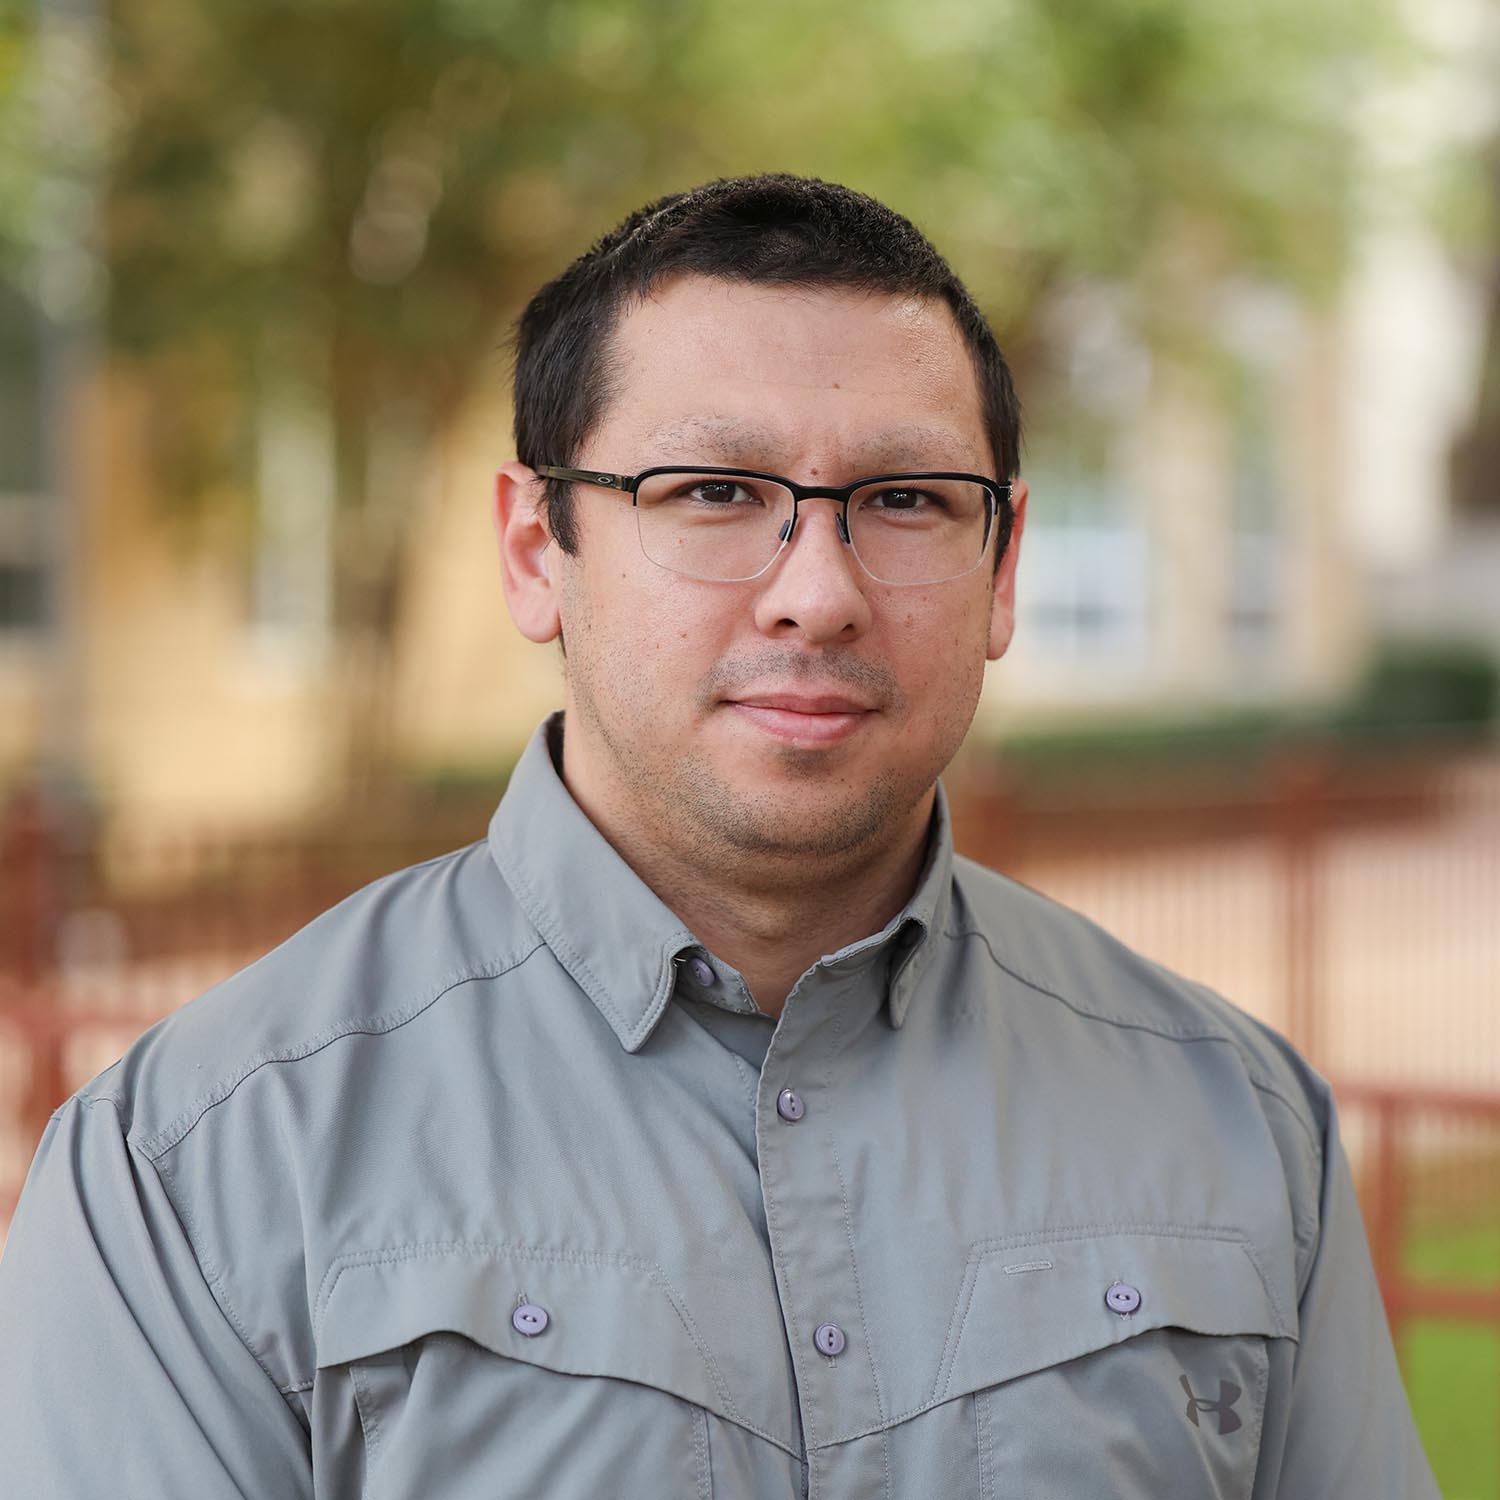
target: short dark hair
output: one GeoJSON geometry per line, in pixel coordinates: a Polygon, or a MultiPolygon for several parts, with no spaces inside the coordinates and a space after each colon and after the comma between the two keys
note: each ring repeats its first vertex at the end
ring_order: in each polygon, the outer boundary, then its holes
{"type": "MultiPolygon", "coordinates": [[[[819,180],[780,173],[725,179],[660,198],[630,215],[534,295],[517,322],[513,426],[518,458],[529,467],[570,466],[613,395],[609,342],[620,315],[630,298],[642,299],[669,276],[692,274],[729,281],[804,288],[831,287],[942,300],[949,307],[971,353],[979,388],[982,416],[999,478],[1014,479],[1019,467],[1020,413],[1010,371],[987,320],[943,257],[909,220],[864,193],[819,180]]],[[[576,554],[578,539],[569,484],[548,479],[543,498],[550,532],[564,553],[576,554]]],[[[1007,547],[1013,518],[1008,506],[1001,519],[996,568],[1007,547]]]]}

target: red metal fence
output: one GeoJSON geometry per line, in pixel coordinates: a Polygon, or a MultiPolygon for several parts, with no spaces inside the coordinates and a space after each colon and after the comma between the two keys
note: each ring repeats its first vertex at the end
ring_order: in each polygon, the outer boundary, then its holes
{"type": "MultiPolygon", "coordinates": [[[[1361,1184],[1361,1200],[1374,1261],[1393,1332],[1399,1342],[1408,1323],[1421,1318],[1500,1324],[1500,1285],[1433,1280],[1413,1273],[1405,1254],[1416,1195],[1424,1175],[1448,1173],[1447,1196],[1473,1198],[1472,1171],[1455,1175],[1451,1170],[1453,1152],[1434,1153],[1430,1145],[1422,1151],[1421,1125],[1483,1125],[1493,1142],[1500,1134],[1500,1092],[1476,1093],[1434,1089],[1385,1087],[1348,1082],[1338,1088],[1340,1112],[1354,1124],[1367,1122],[1372,1129],[1361,1184]]],[[[1486,1166],[1496,1161],[1492,1145],[1486,1166]]],[[[1457,1205],[1450,1201],[1445,1207],[1450,1216],[1457,1205]]]]}

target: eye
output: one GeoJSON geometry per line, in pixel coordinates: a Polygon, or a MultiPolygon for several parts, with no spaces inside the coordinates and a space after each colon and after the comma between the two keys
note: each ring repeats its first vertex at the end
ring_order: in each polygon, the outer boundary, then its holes
{"type": "Polygon", "coordinates": [[[685,504],[702,510],[722,510],[747,508],[764,505],[765,499],[753,482],[732,476],[694,476],[681,479],[665,498],[676,504],[685,504]]]}
{"type": "Polygon", "coordinates": [[[941,509],[945,508],[942,497],[926,490],[906,487],[891,487],[873,491],[861,500],[862,505],[890,512],[917,512],[934,508],[941,509]]]}
{"type": "Polygon", "coordinates": [[[712,506],[725,506],[739,503],[754,502],[759,499],[737,480],[727,478],[723,479],[703,479],[688,487],[685,492],[688,497],[700,503],[712,506]]]}

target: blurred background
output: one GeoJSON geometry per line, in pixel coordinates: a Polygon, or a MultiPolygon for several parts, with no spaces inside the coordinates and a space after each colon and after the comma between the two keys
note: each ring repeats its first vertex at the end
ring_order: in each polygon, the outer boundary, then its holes
{"type": "Polygon", "coordinates": [[[992,671],[974,733],[948,777],[962,849],[1058,897],[1280,1028],[1335,1082],[1389,1311],[1421,1430],[1448,1497],[1500,1495],[1500,2],[1491,0],[791,0],[724,8],[645,0],[0,0],[0,1232],[48,1113],[143,1029],[376,874],[479,838],[517,752],[562,692],[556,653],[524,644],[503,610],[488,514],[492,470],[509,455],[508,327],[529,293],[641,201],[716,176],[779,168],[832,178],[881,196],[926,229],[985,306],[1016,371],[1027,415],[1028,516],[1016,645],[992,671]]]}

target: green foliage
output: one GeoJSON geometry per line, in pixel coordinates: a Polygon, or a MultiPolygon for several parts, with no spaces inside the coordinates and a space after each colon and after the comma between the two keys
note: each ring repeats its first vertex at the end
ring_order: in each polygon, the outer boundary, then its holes
{"type": "Polygon", "coordinates": [[[31,128],[30,87],[34,41],[29,14],[14,0],[0,0],[0,271],[18,279],[24,275],[24,254],[29,242],[28,223],[36,189],[36,156],[34,135],[31,128]]]}
{"type": "Polygon", "coordinates": [[[1347,238],[1354,150],[1346,106],[1350,94],[1393,50],[1389,11],[1383,7],[1237,0],[1205,7],[1178,0],[1012,0],[1001,4],[953,0],[927,7],[888,0],[870,7],[826,6],[803,16],[774,5],[748,8],[697,36],[677,69],[682,88],[702,90],[706,118],[716,94],[754,58],[772,104],[755,123],[759,156],[795,162],[875,191],[914,211],[1007,322],[1027,315],[1039,291],[1061,276],[1084,273],[1143,280],[1161,273],[1160,256],[1187,236],[1217,262],[1325,288],[1338,268],[1347,238]]]}
{"type": "Polygon", "coordinates": [[[1139,712],[1007,736],[998,748],[1011,772],[1027,782],[1106,771],[1131,778],[1154,772],[1169,780],[1190,767],[1223,774],[1256,771],[1270,755],[1306,745],[1352,754],[1377,749],[1387,756],[1404,749],[1416,752],[1488,739],[1500,721],[1500,668],[1486,648],[1463,642],[1392,641],[1379,646],[1356,689],[1345,700],[1302,706],[1282,703],[1182,713],[1139,712]]]}
{"type": "Polygon", "coordinates": [[[1500,714],[1500,669],[1491,653],[1482,646],[1462,641],[1388,642],[1375,656],[1352,700],[1334,715],[1335,726],[1353,732],[1428,726],[1436,728],[1480,727],[1492,724],[1500,714]]]}
{"type": "MultiPolygon", "coordinates": [[[[194,508],[217,502],[251,462],[253,414],[269,393],[300,393],[329,412],[336,440],[339,500],[363,528],[341,553],[364,578],[389,577],[401,550],[401,526],[387,527],[371,554],[369,515],[410,512],[379,453],[378,434],[400,428],[418,445],[438,431],[476,380],[497,380],[506,322],[526,293],[646,196],[717,175],[780,167],[839,179],[887,198],[926,227],[991,310],[1007,345],[1020,350],[1051,291],[1082,275],[1133,286],[1142,328],[1161,333],[1177,310],[1184,255],[1212,275],[1243,268],[1314,290],[1334,278],[1351,223],[1349,94],[1387,52],[1389,0],[1217,0],[859,0],[711,7],[670,0],[194,0],[113,0],[107,11],[109,151],[100,182],[111,339],[151,390],[163,494],[194,508]]],[[[24,196],[25,154],[6,125],[0,92],[0,213],[24,196]]],[[[0,88],[25,71],[23,31],[0,31],[0,88]]],[[[381,609],[352,587],[350,618],[378,625],[381,609]]]]}

